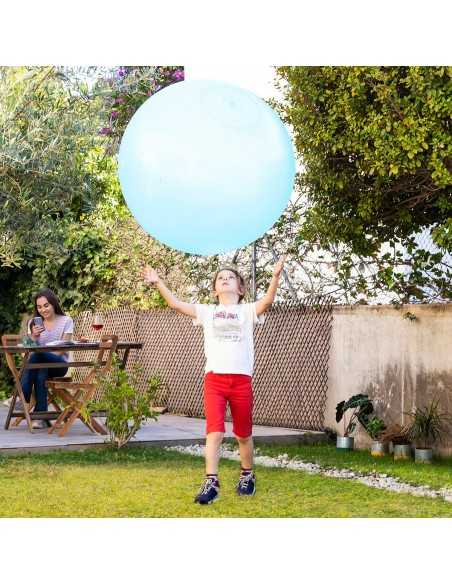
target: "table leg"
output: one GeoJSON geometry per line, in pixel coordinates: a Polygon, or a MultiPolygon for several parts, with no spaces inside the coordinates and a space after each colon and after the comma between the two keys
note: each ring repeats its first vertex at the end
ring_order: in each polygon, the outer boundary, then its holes
{"type": "MultiPolygon", "coordinates": [[[[125,369],[130,351],[130,348],[126,348],[124,351],[123,357],[121,361],[120,366],[121,369],[125,369]]],[[[118,355],[118,350],[116,350],[116,354],[118,355]]]]}

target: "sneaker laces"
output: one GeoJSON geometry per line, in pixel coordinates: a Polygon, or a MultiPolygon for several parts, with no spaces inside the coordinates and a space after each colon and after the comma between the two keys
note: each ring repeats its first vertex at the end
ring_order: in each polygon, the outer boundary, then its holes
{"type": "Polygon", "coordinates": [[[202,495],[207,494],[210,488],[215,486],[216,479],[209,477],[205,479],[203,484],[201,488],[201,490],[199,494],[202,495]]]}
{"type": "Polygon", "coordinates": [[[251,472],[249,473],[240,475],[239,483],[240,487],[247,487],[249,482],[252,478],[253,477],[253,473],[251,472]]]}

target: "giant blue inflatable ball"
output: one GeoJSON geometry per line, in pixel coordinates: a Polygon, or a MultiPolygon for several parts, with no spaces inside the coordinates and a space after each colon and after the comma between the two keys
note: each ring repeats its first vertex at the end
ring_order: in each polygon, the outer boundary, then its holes
{"type": "Polygon", "coordinates": [[[277,115],[264,101],[248,91],[226,83],[214,81],[184,81],[169,86],[149,98],[136,112],[126,128],[119,150],[119,177],[124,196],[131,211],[144,230],[161,242],[180,251],[203,255],[211,255],[231,251],[253,242],[271,228],[286,207],[292,191],[295,173],[295,162],[291,140],[285,127],[277,115]]]}

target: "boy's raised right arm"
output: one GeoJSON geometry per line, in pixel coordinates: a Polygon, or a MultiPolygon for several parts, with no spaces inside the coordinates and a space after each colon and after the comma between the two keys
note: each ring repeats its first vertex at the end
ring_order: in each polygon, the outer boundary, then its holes
{"type": "Polygon", "coordinates": [[[169,306],[180,313],[196,319],[196,312],[195,305],[190,303],[182,302],[168,289],[155,270],[149,266],[145,266],[143,273],[143,277],[145,282],[156,287],[169,306]]]}

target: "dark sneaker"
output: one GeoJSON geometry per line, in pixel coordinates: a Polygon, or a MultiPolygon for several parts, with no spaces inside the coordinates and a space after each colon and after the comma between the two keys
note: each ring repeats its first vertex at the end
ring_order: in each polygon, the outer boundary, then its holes
{"type": "Polygon", "coordinates": [[[194,502],[204,505],[205,504],[210,504],[219,499],[219,489],[220,485],[218,479],[211,477],[207,477],[204,481],[202,486],[197,496],[195,497],[194,502]]]}
{"type": "Polygon", "coordinates": [[[236,489],[238,495],[250,496],[254,495],[256,488],[256,479],[255,474],[252,472],[247,474],[241,475],[238,483],[236,489]]]}

